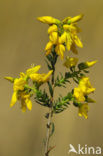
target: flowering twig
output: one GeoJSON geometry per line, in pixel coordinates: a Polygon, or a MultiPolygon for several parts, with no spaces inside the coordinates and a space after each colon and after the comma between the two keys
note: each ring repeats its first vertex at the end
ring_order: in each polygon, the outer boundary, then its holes
{"type": "Polygon", "coordinates": [[[27,109],[30,110],[32,109],[32,103],[31,98],[33,95],[36,102],[36,103],[41,105],[42,106],[48,107],[49,111],[45,116],[47,120],[47,122],[46,129],[47,127],[45,146],[45,151],[44,155],[49,156],[50,151],[56,146],[51,147],[50,144],[50,138],[54,132],[54,124],[52,120],[53,116],[53,114],[61,113],[63,111],[68,108],[71,103],[76,107],[78,108],[78,115],[80,116],[84,116],[87,120],[88,116],[88,104],[91,103],[95,102],[94,100],[89,97],[89,94],[94,92],[96,90],[92,86],[89,80],[89,77],[86,76],[87,73],[89,73],[89,67],[93,66],[97,61],[86,62],[82,62],[78,64],[78,58],[67,56],[65,62],[63,63],[64,67],[66,67],[68,71],[67,70],[63,76],[62,72],[60,77],[59,73],[55,79],[55,66],[59,55],[62,61],[64,58],[64,53],[66,50],[71,51],[75,54],[78,54],[76,47],[77,46],[81,48],[84,46],[78,36],[78,34],[80,31],[79,27],[77,26],[77,22],[81,20],[83,16],[84,15],[79,15],[72,18],[73,17],[67,17],[63,20],[61,21],[50,16],[47,16],[39,17],[38,20],[44,23],[49,24],[48,33],[49,37],[49,41],[46,46],[45,48],[46,54],[46,61],[49,71],[46,75],[46,73],[39,74],[38,72],[41,67],[40,65],[34,66],[30,67],[32,68],[27,69],[25,73],[20,73],[20,74],[19,78],[5,77],[5,79],[9,80],[13,85],[13,93],[10,105],[12,107],[18,101],[20,101],[22,111],[25,112],[27,109]],[[71,86],[71,79],[75,82],[77,86],[70,91],[64,96],[60,95],[55,101],[54,97],[54,91],[55,87],[65,87],[66,89],[66,85],[68,82],[71,86]],[[41,86],[45,83],[48,85],[49,91],[49,95],[46,89],[42,90],[41,91],[41,86]]]}

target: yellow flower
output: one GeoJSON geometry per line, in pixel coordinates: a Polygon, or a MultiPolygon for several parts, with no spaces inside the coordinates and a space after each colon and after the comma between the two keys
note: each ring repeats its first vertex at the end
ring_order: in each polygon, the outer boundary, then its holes
{"type": "Polygon", "coordinates": [[[48,28],[48,34],[49,34],[53,32],[57,32],[58,30],[58,29],[57,25],[54,24],[52,25],[48,28]]]}
{"type": "Polygon", "coordinates": [[[46,54],[46,56],[50,54],[52,49],[53,43],[50,41],[49,41],[46,46],[45,48],[46,54]]]}
{"type": "Polygon", "coordinates": [[[16,78],[14,82],[13,88],[15,92],[16,91],[20,90],[20,91],[24,90],[24,87],[26,83],[27,83],[25,79],[21,78],[16,78]]]}
{"type": "Polygon", "coordinates": [[[49,79],[53,71],[54,70],[50,70],[48,73],[43,76],[42,81],[43,82],[47,82],[49,79]]]}
{"type": "Polygon", "coordinates": [[[77,51],[75,45],[76,45],[81,48],[83,47],[83,45],[81,41],[77,35],[78,31],[79,33],[79,28],[75,25],[71,24],[71,25],[64,24],[66,25],[63,25],[64,32],[66,33],[66,43],[65,41],[66,45],[68,51],[71,50],[76,54],[77,54],[77,51]]]}
{"type": "Polygon", "coordinates": [[[57,38],[56,47],[55,46],[55,51],[61,58],[62,60],[64,57],[65,48],[64,44],[66,41],[66,36],[67,38],[65,31],[62,35],[57,38]]]}
{"type": "Polygon", "coordinates": [[[87,95],[95,91],[95,88],[93,88],[90,82],[88,77],[84,77],[80,80],[79,85],[79,86],[84,94],[87,95]]]}
{"type": "Polygon", "coordinates": [[[88,61],[84,63],[89,67],[93,66],[96,62],[97,64],[97,60],[89,62],[88,61]]]}
{"type": "Polygon", "coordinates": [[[59,37],[57,32],[52,32],[49,37],[50,39],[50,40],[47,44],[45,48],[46,54],[47,55],[51,53],[53,45],[55,45],[55,51],[57,54],[58,55],[61,57],[62,60],[64,58],[65,46],[62,44],[66,42],[66,33],[65,32],[60,36],[59,37]]]}
{"type": "Polygon", "coordinates": [[[11,103],[10,102],[10,107],[14,106],[17,101],[17,100],[21,101],[21,107],[23,112],[25,112],[28,107],[28,110],[31,110],[32,108],[32,103],[30,99],[30,95],[25,93],[23,90],[23,92],[19,92],[15,91],[12,96],[11,103]]]}
{"type": "Polygon", "coordinates": [[[57,24],[62,23],[57,19],[56,19],[50,16],[45,16],[41,17],[36,18],[41,22],[48,24],[57,24]]]}
{"type": "Polygon", "coordinates": [[[72,34],[73,40],[78,47],[83,48],[83,45],[81,41],[77,35],[73,35],[72,34]]]}
{"type": "Polygon", "coordinates": [[[27,77],[27,75],[25,73],[21,72],[20,73],[20,77],[26,79],[27,77]]]}
{"type": "Polygon", "coordinates": [[[29,88],[28,85],[28,79],[31,75],[36,74],[37,74],[37,72],[40,68],[41,67],[39,64],[38,66],[32,67],[28,69],[27,68],[26,74],[22,72],[20,74],[20,78],[17,78],[7,77],[4,79],[10,80],[8,81],[13,82],[13,92],[14,90],[11,100],[10,107],[14,106],[17,101],[20,101],[21,103],[21,107],[23,112],[27,111],[26,110],[26,109],[31,110],[32,108],[32,103],[30,99],[30,95],[31,96],[28,89],[29,88]]]}
{"type": "Polygon", "coordinates": [[[70,33],[66,33],[66,47],[69,52],[71,49],[71,47],[73,43],[73,41],[70,33]]]}
{"type": "MultiPolygon", "coordinates": [[[[23,112],[27,110],[26,109],[27,107],[30,111],[32,108],[32,104],[30,99],[30,95],[26,93],[24,87],[25,89],[25,84],[26,86],[28,82],[27,81],[25,78],[27,76],[23,73],[20,73],[20,78],[15,78],[13,84],[13,90],[14,90],[11,100],[10,107],[14,106],[15,104],[18,100],[21,101],[22,110],[23,112]]],[[[30,74],[32,72],[28,71],[26,72],[30,74]]]]}
{"type": "Polygon", "coordinates": [[[35,73],[38,72],[41,67],[42,66],[38,65],[37,66],[29,68],[30,69],[27,69],[26,74],[27,76],[31,76],[30,75],[35,73]]]}
{"type": "Polygon", "coordinates": [[[56,44],[58,40],[58,33],[56,32],[52,32],[49,37],[49,38],[52,43],[52,44],[56,44]]]}
{"type": "Polygon", "coordinates": [[[77,88],[74,88],[74,97],[78,100],[76,101],[83,102],[85,101],[85,96],[95,91],[95,88],[92,87],[88,77],[82,77],[80,81],[79,80],[79,84],[77,88]]]}
{"type": "Polygon", "coordinates": [[[88,103],[83,103],[85,104],[81,104],[79,107],[78,115],[80,116],[84,116],[86,120],[88,117],[88,109],[89,111],[88,103]]]}
{"type": "Polygon", "coordinates": [[[77,62],[78,62],[78,58],[72,57],[67,56],[66,59],[65,63],[64,61],[64,66],[66,66],[68,68],[75,66],[76,66],[77,62]]]}
{"type": "Polygon", "coordinates": [[[21,102],[21,108],[24,113],[26,110],[27,109],[31,111],[32,107],[32,103],[30,99],[30,95],[29,94],[25,94],[23,91],[19,96],[18,98],[21,102]]]}
{"type": "Polygon", "coordinates": [[[78,102],[84,102],[85,100],[84,94],[81,89],[82,88],[77,87],[79,88],[74,88],[74,93],[73,94],[75,98],[76,98],[78,102]]]}
{"type": "Polygon", "coordinates": [[[67,33],[65,32],[59,37],[59,41],[57,41],[61,44],[65,43],[67,39],[67,33]]]}
{"type": "Polygon", "coordinates": [[[51,70],[46,74],[41,74],[35,73],[30,75],[30,78],[34,81],[38,83],[44,83],[48,81],[53,71],[51,70]]]}
{"type": "Polygon", "coordinates": [[[61,58],[62,60],[64,57],[65,48],[64,44],[66,41],[66,33],[65,32],[60,36],[59,36],[57,41],[56,44],[55,51],[61,58]]]}
{"type": "Polygon", "coordinates": [[[62,60],[64,58],[65,46],[61,44],[58,44],[55,49],[55,51],[61,58],[62,60]]]}
{"type": "Polygon", "coordinates": [[[73,52],[73,53],[77,54],[78,53],[76,48],[76,44],[77,46],[82,48],[83,46],[82,42],[81,41],[77,35],[78,32],[80,32],[80,30],[77,26],[76,22],[78,22],[81,18],[82,20],[83,15],[79,15],[72,18],[70,17],[66,17],[63,21],[60,22],[58,19],[56,19],[50,16],[47,16],[39,17],[38,20],[44,23],[50,24],[49,28],[48,29],[49,39],[50,39],[45,48],[46,54],[46,56],[50,54],[52,51],[53,46],[55,47],[55,51],[61,58],[62,60],[64,57],[64,53],[66,49],[66,47],[68,51],[72,50],[73,52]]]}
{"type": "Polygon", "coordinates": [[[76,25],[70,24],[72,25],[64,24],[63,27],[64,30],[74,32],[78,32],[78,27],[76,25]]]}
{"type": "Polygon", "coordinates": [[[67,23],[69,24],[78,22],[79,21],[83,18],[84,15],[82,14],[79,15],[68,19],[67,23]]]}
{"type": "Polygon", "coordinates": [[[67,24],[68,23],[69,24],[74,23],[80,21],[83,17],[85,15],[82,14],[78,15],[74,17],[67,17],[61,21],[63,21],[63,23],[67,24]]]}

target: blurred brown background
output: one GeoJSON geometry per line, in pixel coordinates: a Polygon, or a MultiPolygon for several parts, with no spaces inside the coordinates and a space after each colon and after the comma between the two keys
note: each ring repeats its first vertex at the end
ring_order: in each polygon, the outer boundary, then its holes
{"type": "MultiPolygon", "coordinates": [[[[103,91],[102,87],[103,79],[103,40],[103,0],[16,0],[0,0],[0,102],[0,156],[43,156],[44,149],[43,142],[43,138],[45,138],[46,130],[45,126],[46,122],[44,116],[48,109],[43,108],[35,103],[33,103],[33,107],[32,111],[27,113],[23,114],[19,108],[19,105],[17,104],[11,109],[9,106],[12,94],[12,85],[2,78],[5,76],[11,76],[15,77],[22,71],[24,72],[33,63],[42,65],[41,72],[47,72],[46,65],[44,59],[44,48],[48,40],[47,31],[48,26],[37,21],[36,17],[40,16],[47,15],[53,16],[57,18],[62,19],[67,16],[74,16],[83,13],[85,14],[84,18],[79,24],[83,31],[80,35],[82,40],[84,44],[84,48],[79,50],[79,55],[80,61],[83,60],[85,61],[98,59],[99,61],[91,70],[90,76],[91,80],[93,86],[96,87],[96,91],[93,97],[97,102],[94,104],[90,104],[89,118],[87,121],[83,118],[78,117],[77,112],[78,111],[75,107],[71,106],[67,110],[60,114],[55,116],[54,119],[56,126],[55,134],[52,139],[51,145],[56,145],[56,148],[52,151],[50,156],[68,156],[68,151],[70,142],[76,148],[78,144],[92,146],[100,146],[103,148],[103,104],[103,97],[102,93],[103,91]]],[[[65,70],[63,69],[61,60],[59,59],[57,66],[57,72],[65,70]]],[[[66,94],[69,88],[69,85],[66,90],[62,89],[62,94],[66,94]]],[[[56,96],[60,92],[57,88],[56,96]]]]}

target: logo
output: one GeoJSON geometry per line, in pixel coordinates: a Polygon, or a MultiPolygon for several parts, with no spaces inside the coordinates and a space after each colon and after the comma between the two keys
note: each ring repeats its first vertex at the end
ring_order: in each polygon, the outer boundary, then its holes
{"type": "Polygon", "coordinates": [[[98,147],[91,147],[93,146],[89,147],[88,145],[82,146],[79,144],[78,143],[77,150],[75,148],[71,143],[69,146],[69,149],[68,154],[72,153],[79,154],[90,154],[91,155],[92,154],[99,155],[103,152],[102,151],[101,147],[97,146],[98,147]]]}

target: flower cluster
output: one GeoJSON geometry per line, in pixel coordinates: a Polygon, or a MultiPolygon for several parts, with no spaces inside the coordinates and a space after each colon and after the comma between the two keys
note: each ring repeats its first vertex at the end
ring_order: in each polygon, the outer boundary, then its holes
{"type": "Polygon", "coordinates": [[[40,67],[40,65],[37,65],[37,66],[29,68],[30,69],[27,69],[26,73],[20,73],[20,77],[19,78],[5,77],[5,79],[6,79],[13,83],[13,92],[14,90],[12,97],[10,105],[11,107],[15,105],[14,104],[18,101],[17,100],[21,101],[21,108],[24,113],[27,110],[25,109],[31,110],[32,108],[32,103],[30,99],[31,96],[32,98],[33,93],[36,93],[36,83],[38,87],[39,86],[44,83],[48,81],[49,81],[49,79],[52,73],[52,70],[47,73],[48,74],[44,74],[36,73],[39,71],[40,67]],[[29,80],[32,80],[33,84],[34,84],[33,87],[30,87],[29,84],[29,80]]]}
{"type": "Polygon", "coordinates": [[[78,102],[80,102],[78,106],[79,108],[79,114],[78,112],[79,116],[83,116],[82,115],[86,118],[88,118],[88,113],[87,115],[88,111],[88,103],[85,103],[86,99],[86,98],[89,94],[94,92],[95,90],[95,88],[93,88],[90,82],[88,77],[82,77],[79,82],[79,84],[77,88],[74,88],[74,96],[78,102]]]}
{"type": "Polygon", "coordinates": [[[55,51],[61,58],[62,60],[64,57],[64,53],[67,48],[68,51],[72,50],[71,51],[76,54],[78,53],[76,47],[77,46],[82,48],[83,46],[83,45],[78,36],[77,37],[77,33],[81,32],[80,31],[80,29],[77,25],[77,22],[82,19],[83,15],[79,15],[77,16],[76,16],[72,18],[73,17],[68,17],[61,21],[50,16],[47,16],[39,17],[38,20],[44,23],[49,24],[48,32],[49,36],[49,41],[46,46],[45,48],[46,54],[47,55],[49,55],[52,51],[53,47],[55,50],[55,51]]]}
{"type": "Polygon", "coordinates": [[[90,94],[91,93],[95,91],[95,88],[92,87],[88,77],[82,77],[79,82],[79,84],[77,88],[74,88],[74,95],[79,102],[84,102],[85,100],[85,96],[90,94]]]}

